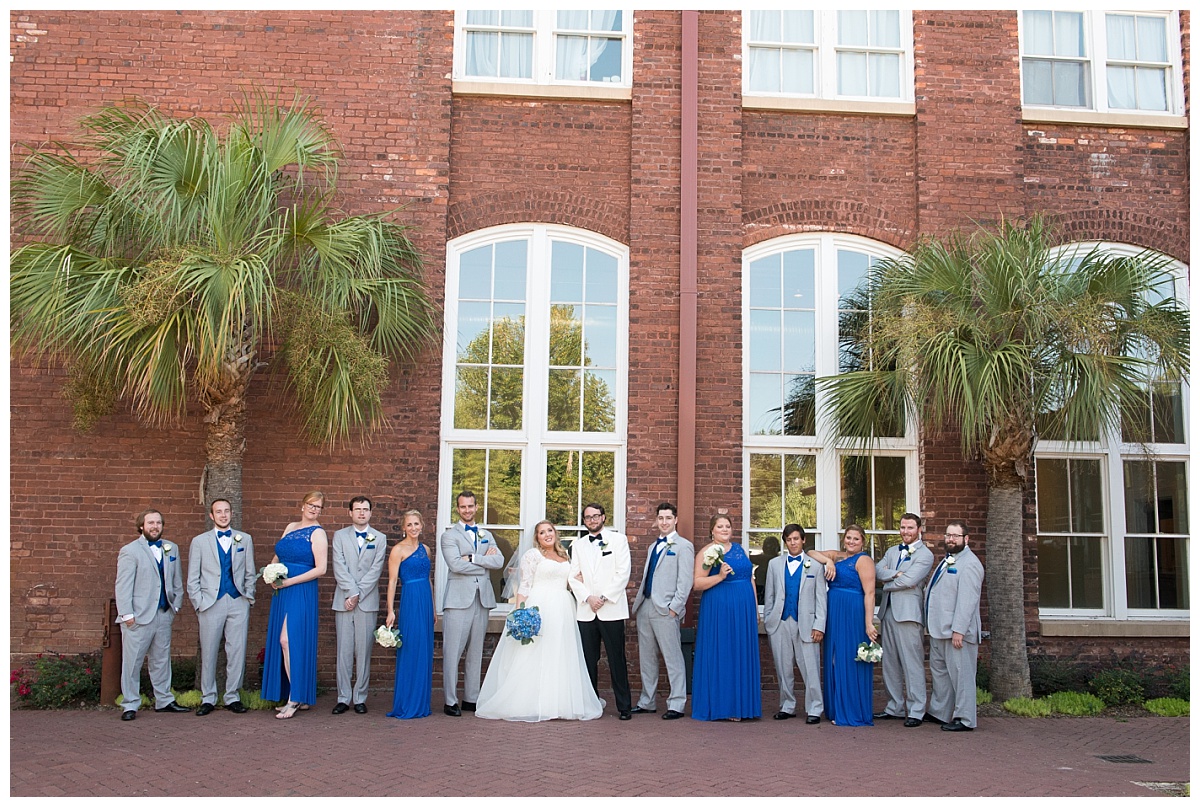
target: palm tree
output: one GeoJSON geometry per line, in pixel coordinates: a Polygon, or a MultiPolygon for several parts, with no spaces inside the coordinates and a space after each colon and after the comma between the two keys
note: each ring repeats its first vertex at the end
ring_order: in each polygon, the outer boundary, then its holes
{"type": "Polygon", "coordinates": [[[421,258],[402,226],[387,219],[388,214],[346,216],[337,207],[338,143],[301,97],[285,105],[258,95],[244,97],[223,135],[202,118],[175,119],[141,103],[108,107],[82,120],[83,134],[75,154],[63,146],[33,152],[13,185],[14,230],[29,240],[11,255],[11,327],[15,350],[32,358],[57,357],[68,369],[66,392],[74,406],[76,426],[86,430],[123,397],[139,416],[155,426],[180,422],[190,401],[200,401],[206,426],[205,499],[229,498],[239,524],[247,394],[251,383],[272,353],[286,371],[293,402],[309,437],[330,447],[356,429],[379,426],[381,393],[388,381],[389,357],[409,357],[433,331],[432,306],[421,284],[421,258]]]}
{"type": "Polygon", "coordinates": [[[1106,428],[1117,428],[1148,405],[1147,384],[1185,379],[1189,356],[1188,315],[1175,296],[1166,260],[1144,253],[1131,259],[1099,251],[1056,252],[1052,232],[1040,216],[1022,223],[1002,221],[995,230],[923,241],[904,257],[878,262],[867,281],[870,316],[842,324],[847,355],[858,355],[859,369],[821,380],[827,409],[839,437],[849,444],[870,447],[875,436],[888,433],[906,412],[917,417],[931,436],[959,434],[964,457],[980,459],[988,477],[987,584],[992,646],[992,688],[999,698],[1030,695],[1023,584],[1023,500],[1040,428],[1070,440],[1092,440],[1106,428]]]}

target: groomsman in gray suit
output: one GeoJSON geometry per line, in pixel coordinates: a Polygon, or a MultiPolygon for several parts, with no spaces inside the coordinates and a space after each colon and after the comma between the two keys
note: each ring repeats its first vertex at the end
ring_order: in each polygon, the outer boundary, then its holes
{"type": "Polygon", "coordinates": [[[940,724],[943,731],[970,732],[976,727],[976,672],[981,626],[979,611],[984,569],[968,545],[969,533],[965,521],[953,520],[948,522],[944,536],[946,555],[936,569],[925,591],[926,626],[930,636],[930,663],[932,691],[928,712],[929,719],[940,724]]]}
{"type": "Polygon", "coordinates": [[[920,538],[921,518],[913,513],[905,513],[900,520],[900,544],[890,547],[876,567],[877,580],[884,585],[880,608],[883,678],[889,698],[885,711],[874,715],[875,719],[904,719],[906,727],[920,727],[925,713],[926,695],[924,660],[922,587],[933,566],[933,555],[920,538]]]}
{"type": "Polygon", "coordinates": [[[505,560],[490,532],[474,523],[477,508],[475,494],[465,490],[457,495],[456,508],[461,520],[445,530],[440,539],[439,550],[448,572],[443,607],[443,653],[444,713],[450,716],[461,716],[463,710],[474,712],[481,684],[483,644],[489,612],[496,604],[489,571],[503,567],[505,560]],[[465,652],[466,659],[464,674],[464,698],[460,704],[457,691],[458,671],[465,652]]]}
{"type": "Polygon", "coordinates": [[[337,641],[337,663],[336,667],[337,699],[332,714],[342,714],[349,710],[352,702],[355,713],[365,715],[369,681],[370,659],[379,606],[378,586],[386,553],[386,535],[371,527],[372,503],[368,497],[359,495],[349,501],[352,525],[335,531],[332,544],[333,572],[336,584],[332,606],[334,612],[337,641]],[[352,666],[356,674],[353,693],[351,687],[352,666]]]}
{"type": "Polygon", "coordinates": [[[224,696],[225,709],[242,714],[248,710],[240,701],[239,691],[244,675],[246,644],[250,608],[254,602],[257,573],[254,561],[252,540],[250,534],[230,528],[232,513],[230,501],[216,498],[210,505],[210,514],[215,527],[194,537],[190,546],[188,562],[187,594],[198,615],[201,656],[201,703],[195,714],[203,717],[214,710],[217,698],[216,665],[221,640],[224,635],[226,658],[226,690],[224,696]]]}
{"type": "Polygon", "coordinates": [[[656,713],[656,700],[659,675],[659,653],[666,666],[670,689],[663,718],[669,720],[681,718],[686,701],[686,669],[681,643],[680,627],[693,583],[694,546],[676,532],[677,511],[674,505],[664,502],[658,506],[656,524],[660,534],[654,545],[649,549],[641,583],[631,610],[636,618],[640,661],[641,693],[631,714],[656,713]]]}
{"type": "Polygon", "coordinates": [[[764,604],[764,621],[780,684],[780,710],[773,716],[777,721],[794,717],[796,708],[793,663],[799,666],[805,687],[806,724],[818,724],[823,710],[823,701],[820,677],[820,644],[825,631],[827,608],[827,584],[820,564],[815,563],[803,553],[805,534],[800,525],[788,524],[783,530],[787,552],[770,560],[766,572],[764,604]]]}
{"type": "Polygon", "coordinates": [[[140,705],[140,672],[143,660],[148,658],[148,668],[155,696],[155,712],[187,712],[191,710],[177,704],[171,691],[172,675],[170,656],[173,620],[180,608],[183,598],[182,574],[178,546],[162,539],[163,517],[157,510],[146,510],[135,519],[139,538],[121,548],[118,556],[115,594],[122,639],[122,720],[134,720],[140,705]]]}

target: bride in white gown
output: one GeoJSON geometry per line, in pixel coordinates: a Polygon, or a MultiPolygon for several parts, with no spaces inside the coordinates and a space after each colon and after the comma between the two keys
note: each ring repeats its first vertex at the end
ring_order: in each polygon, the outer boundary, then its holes
{"type": "Polygon", "coordinates": [[[536,545],[520,555],[520,581],[514,603],[538,608],[542,623],[540,633],[531,644],[523,645],[505,632],[499,640],[481,689],[475,714],[481,718],[528,722],[556,719],[594,720],[602,715],[604,704],[594,692],[587,672],[576,620],[576,602],[568,587],[569,558],[552,523],[543,520],[534,529],[536,545]]]}

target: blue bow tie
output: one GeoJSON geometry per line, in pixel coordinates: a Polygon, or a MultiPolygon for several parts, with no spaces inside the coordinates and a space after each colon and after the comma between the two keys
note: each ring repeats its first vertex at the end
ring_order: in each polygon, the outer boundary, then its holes
{"type": "Polygon", "coordinates": [[[150,546],[155,547],[162,548],[162,541],[161,539],[152,541],[147,540],[147,542],[150,546]]]}
{"type": "Polygon", "coordinates": [[[358,539],[366,539],[370,532],[360,532],[356,531],[355,533],[358,539]]]}
{"type": "Polygon", "coordinates": [[[218,538],[221,537],[232,537],[232,530],[218,530],[216,534],[218,538]]]}
{"type": "Polygon", "coordinates": [[[656,541],[656,545],[658,544],[665,543],[667,540],[667,536],[661,536],[663,537],[659,537],[656,541]]]}
{"type": "Polygon", "coordinates": [[[478,527],[475,525],[465,525],[465,529],[473,532],[478,533],[478,527]]]}
{"type": "Polygon", "coordinates": [[[800,561],[802,558],[802,556],[793,556],[789,555],[788,558],[789,561],[800,561]]]}

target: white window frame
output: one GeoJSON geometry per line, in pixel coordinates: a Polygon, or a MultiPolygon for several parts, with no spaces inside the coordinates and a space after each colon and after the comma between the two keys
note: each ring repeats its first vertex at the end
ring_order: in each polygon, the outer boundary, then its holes
{"type": "MultiPolygon", "coordinates": [[[[750,433],[749,417],[743,416],[743,467],[747,469],[743,482],[742,508],[747,524],[743,540],[749,535],[750,501],[750,458],[752,454],[814,454],[817,492],[816,513],[817,523],[813,526],[818,534],[815,549],[839,549],[841,533],[841,460],[843,456],[904,456],[907,511],[919,512],[919,487],[918,424],[915,415],[906,416],[904,437],[880,438],[871,452],[836,447],[832,427],[824,407],[826,396],[818,383],[816,393],[816,435],[756,435],[750,433]]],[[[782,236],[745,249],[742,258],[742,303],[743,339],[742,400],[748,403],[750,391],[749,327],[750,317],[750,263],[783,251],[815,249],[816,341],[816,378],[831,376],[838,373],[838,303],[837,250],[849,250],[864,253],[876,258],[895,258],[904,254],[890,246],[857,236],[824,232],[782,236]]],[[[863,525],[873,536],[881,531],[863,525]]]]}
{"type": "Polygon", "coordinates": [[[1162,128],[1188,128],[1183,111],[1184,97],[1181,40],[1178,11],[1120,11],[1114,10],[1092,11],[1070,9],[1083,14],[1086,55],[1077,59],[1085,63],[1091,106],[1085,107],[1025,104],[1025,59],[1041,57],[1025,54],[1026,27],[1023,10],[1017,12],[1020,49],[1021,93],[1023,120],[1033,121],[1077,123],[1095,123],[1162,128]],[[1110,108],[1108,104],[1107,79],[1107,14],[1129,14],[1145,17],[1160,17],[1166,20],[1166,44],[1169,63],[1167,82],[1167,111],[1159,111],[1110,108]]]}
{"type": "Polygon", "coordinates": [[[749,37],[749,11],[743,11],[742,42],[743,108],[864,112],[872,114],[910,116],[915,114],[914,88],[913,25],[911,10],[899,10],[900,47],[896,49],[867,46],[839,46],[837,36],[837,9],[813,10],[815,38],[814,93],[765,92],[751,89],[749,72],[751,41],[749,37]],[[895,98],[871,96],[851,96],[838,94],[837,53],[845,50],[877,52],[888,51],[900,54],[900,96],[895,98]]]}
{"type": "MultiPolygon", "coordinates": [[[[1185,621],[1190,619],[1190,609],[1137,609],[1128,607],[1125,557],[1126,521],[1124,479],[1124,462],[1129,461],[1154,461],[1183,462],[1191,490],[1192,471],[1190,465],[1190,392],[1188,383],[1181,383],[1185,441],[1181,443],[1154,443],[1145,447],[1124,441],[1119,427],[1105,429],[1096,441],[1039,440],[1035,450],[1035,459],[1083,459],[1100,460],[1104,503],[1104,531],[1102,557],[1104,580],[1104,606],[1102,610],[1039,607],[1040,617],[1044,620],[1144,621],[1149,622],[1185,621]]],[[[1076,251],[1085,255],[1091,248],[1100,248],[1111,254],[1129,256],[1141,255],[1145,250],[1127,244],[1104,242],[1078,242],[1061,246],[1056,252],[1076,251]]],[[[1188,299],[1186,266],[1176,261],[1170,267],[1176,278],[1176,297],[1185,304],[1188,299]]],[[[1042,532],[1039,523],[1037,536],[1059,534],[1042,532]]],[[[1190,538],[1186,538],[1187,550],[1190,565],[1190,538]]]]}
{"type": "MultiPolygon", "coordinates": [[[[589,450],[615,452],[613,505],[606,526],[624,532],[625,512],[618,504],[625,501],[628,409],[628,349],[629,247],[590,231],[560,225],[518,224],[485,228],[450,241],[447,246],[442,377],[441,426],[436,531],[438,537],[455,522],[452,458],[454,449],[497,449],[522,451],[522,485],[520,519],[522,529],[527,530],[544,517],[546,480],[545,455],[550,450],[589,450]],[[603,252],[617,259],[617,339],[616,422],[612,433],[551,431],[547,427],[548,356],[550,292],[550,247],[552,240],[566,241],[603,252]],[[529,245],[527,262],[522,426],[514,430],[460,429],[454,425],[459,291],[459,260],[464,253],[490,243],[526,238],[529,245]]],[[[439,556],[433,563],[437,609],[441,613],[447,571],[439,556]]],[[[499,602],[497,613],[508,613],[510,605],[499,602]]]]}
{"type": "MultiPolygon", "coordinates": [[[[557,25],[557,9],[533,9],[532,78],[470,76],[466,74],[466,10],[455,10],[454,18],[453,92],[457,94],[487,94],[606,99],[627,99],[631,97],[633,62],[633,10],[621,9],[622,31],[607,33],[609,37],[622,39],[621,78],[620,82],[577,81],[555,78],[557,25]]],[[[594,37],[601,32],[591,32],[594,37]]]]}

